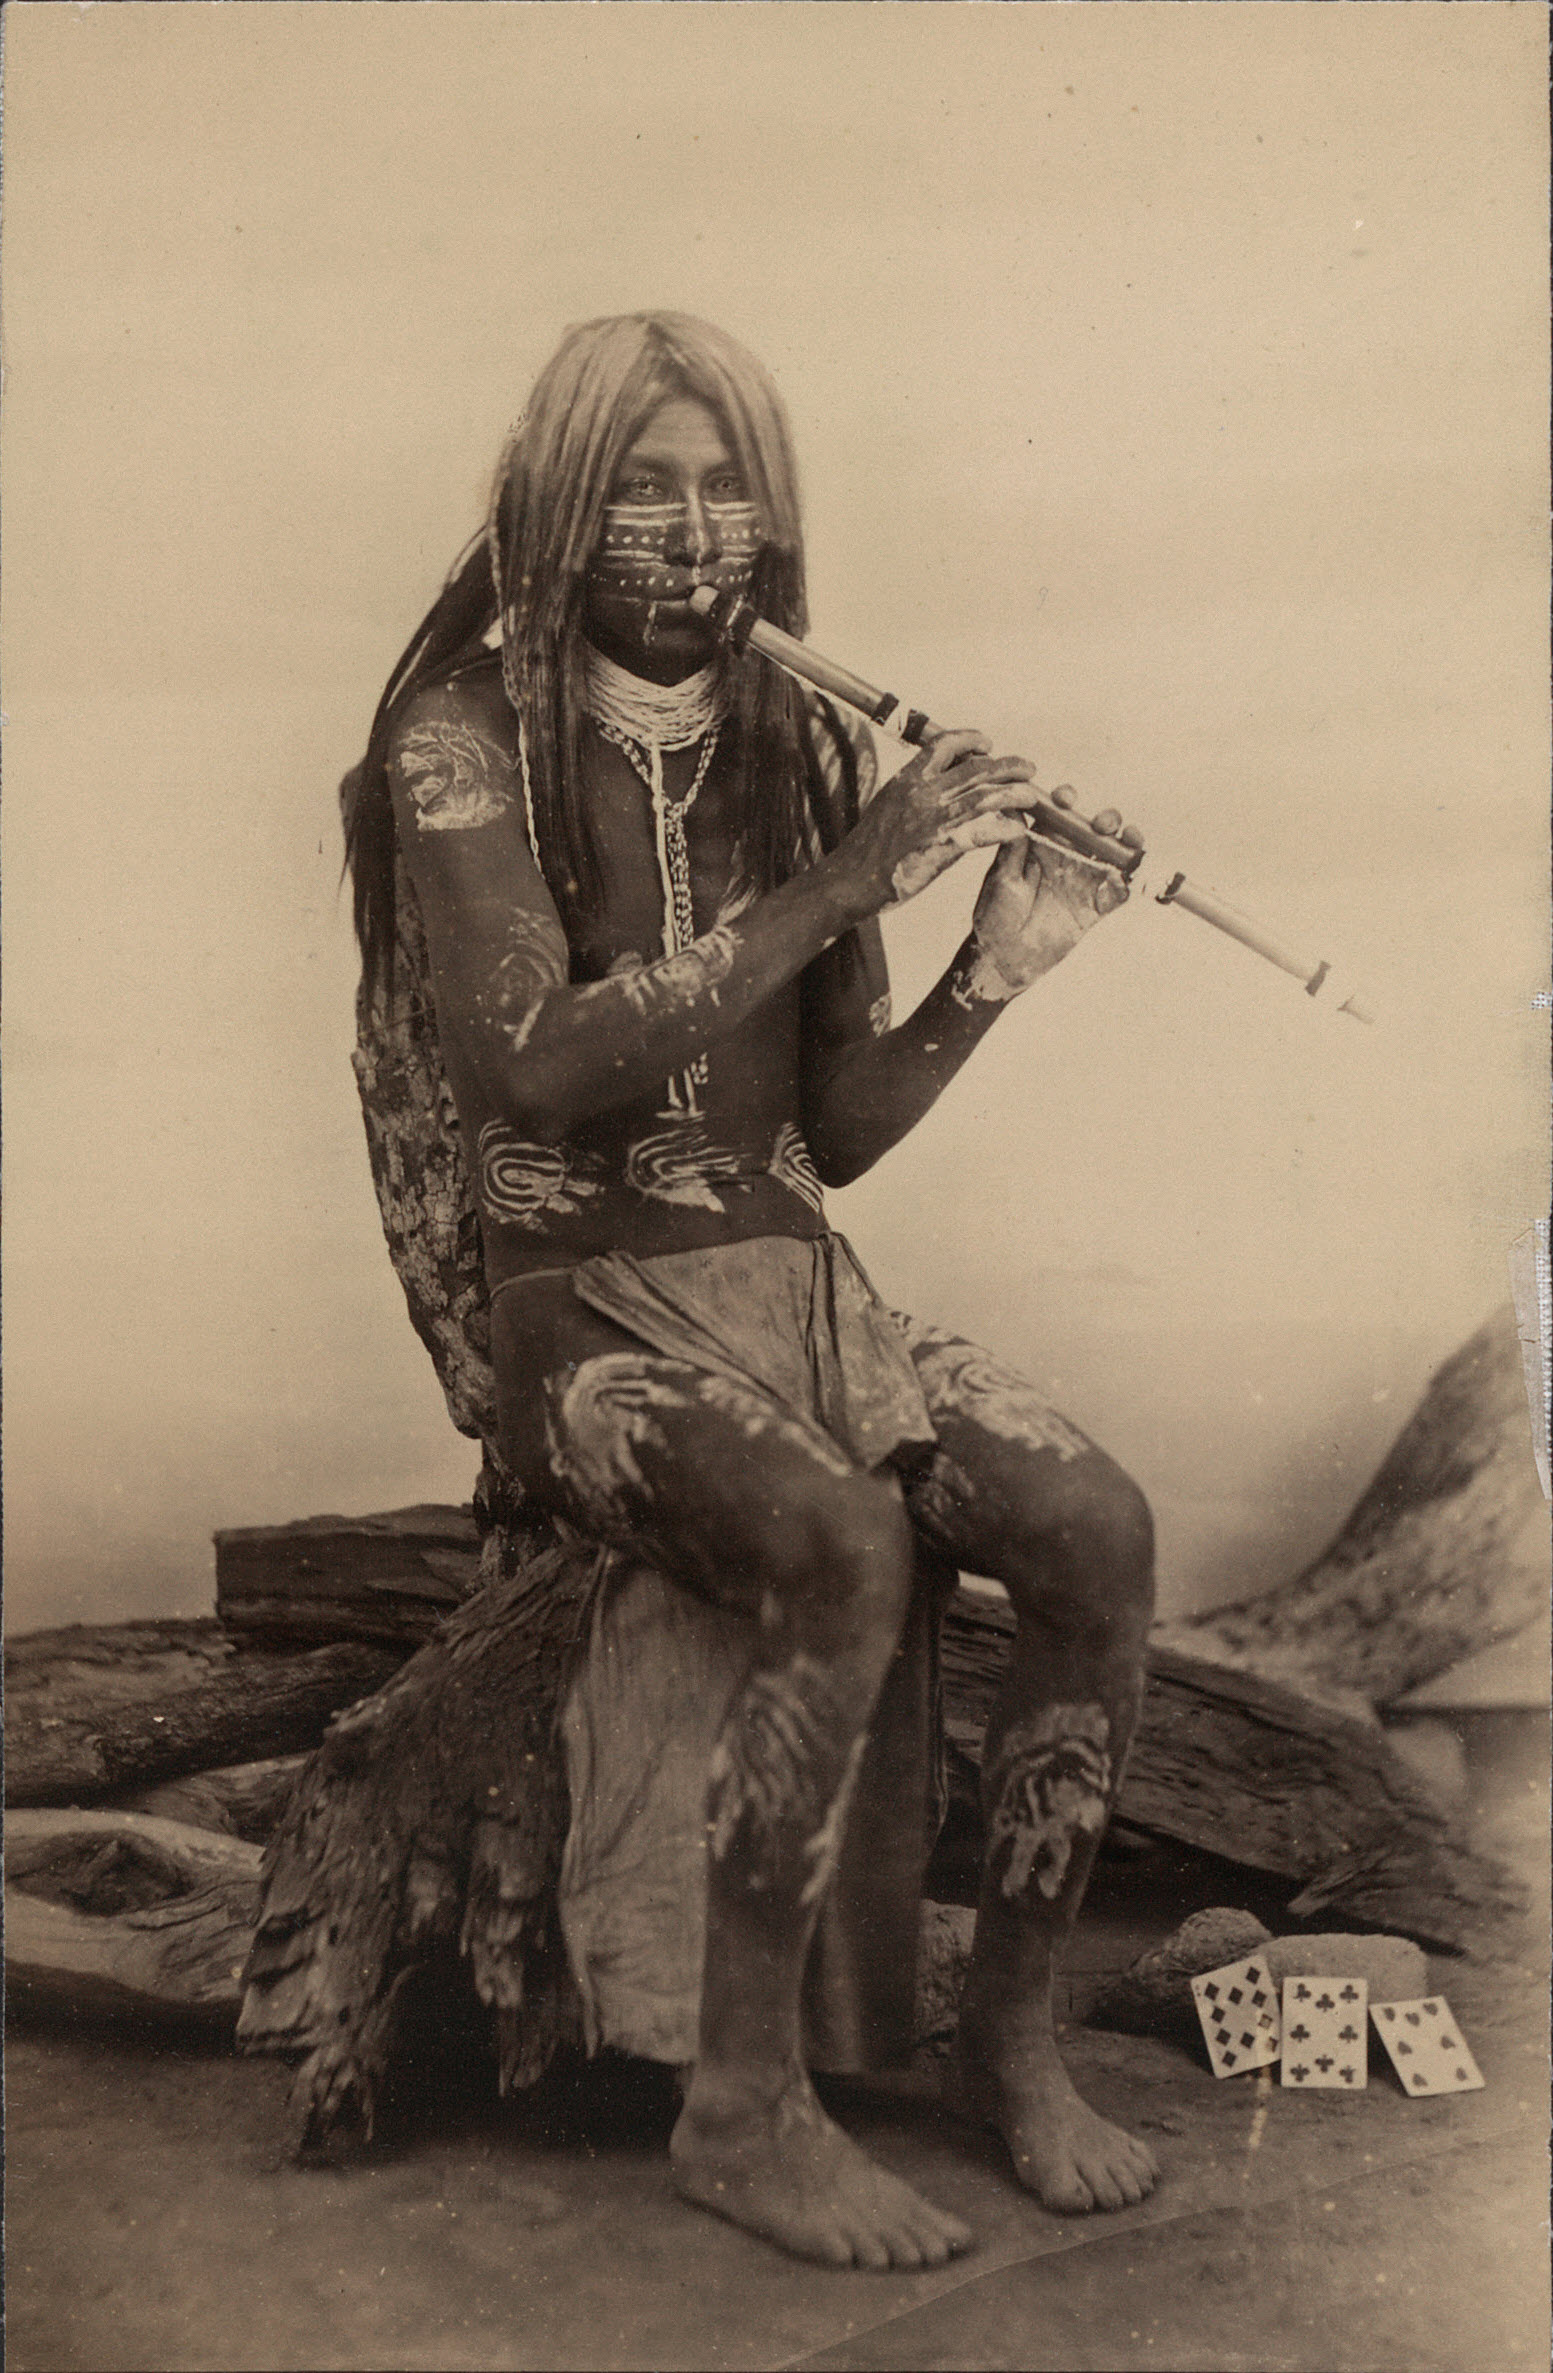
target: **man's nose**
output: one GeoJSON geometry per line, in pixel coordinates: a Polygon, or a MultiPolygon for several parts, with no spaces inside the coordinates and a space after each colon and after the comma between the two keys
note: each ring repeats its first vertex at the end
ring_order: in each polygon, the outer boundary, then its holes
{"type": "Polygon", "coordinates": [[[676,516],[673,544],[676,556],[693,565],[704,565],[718,555],[718,540],[710,515],[699,491],[690,488],[684,494],[676,516]]]}

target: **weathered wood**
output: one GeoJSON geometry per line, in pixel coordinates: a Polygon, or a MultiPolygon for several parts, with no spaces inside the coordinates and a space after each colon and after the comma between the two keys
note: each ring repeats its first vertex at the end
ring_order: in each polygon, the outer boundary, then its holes
{"type": "Polygon", "coordinates": [[[394,1651],[347,1643],[287,1654],[238,1652],[218,1624],[203,1623],[76,1627],[17,1640],[7,1652],[6,1804],[60,1806],[197,1771],[312,1748],[332,1714],[381,1685],[401,1659],[394,1651]]]}
{"type": "Polygon", "coordinates": [[[114,1795],[111,1802],[115,1809],[131,1810],[230,1835],[260,1846],[267,1842],[283,1818],[297,1779],[309,1759],[303,1752],[198,1772],[145,1788],[114,1795]]]}
{"type": "Polygon", "coordinates": [[[492,2013],[501,2086],[532,2082],[573,2023],[569,1982],[553,1906],[568,1809],[555,1720],[602,1560],[552,1544],[535,1551],[509,1531],[488,1541],[482,1590],[373,1698],[336,1723],[301,1780],[266,1858],[264,1906],[249,1962],[238,2040],[247,2050],[276,2052],[300,2063],[294,2095],[299,2139],[318,2141],[355,2120],[368,2130],[392,2060],[401,2000],[414,1973],[456,1946],[476,1994],[492,2013]]]}
{"type": "Polygon", "coordinates": [[[250,1843],[131,1811],[19,1810],[6,1818],[5,1971],[9,1997],[22,2008],[60,2008],[88,2014],[197,2017],[228,2026],[236,2014],[240,1976],[258,1909],[261,1854],[250,1843]]]}
{"type": "Polygon", "coordinates": [[[1531,1622],[1546,1604],[1548,1577],[1546,1510],[1534,1458],[1521,1348],[1513,1312],[1507,1304],[1438,1370],[1419,1406],[1331,1545],[1290,1582],[1162,1628],[1160,1638],[1182,1651],[1280,1680],[1309,1694],[1355,1694],[1381,1707],[1531,1622]]]}
{"type": "Polygon", "coordinates": [[[231,1655],[231,1643],[213,1618],[140,1620],[108,1625],[73,1625],[8,1637],[3,1651],[6,1694],[14,1702],[33,1690],[68,1693],[77,1686],[99,1703],[151,1696],[168,1687],[200,1682],[231,1655]]]}
{"type": "Polygon", "coordinates": [[[478,1579],[480,1540],[472,1510],[418,1506],[359,1518],[316,1516],[290,1525],[223,1530],[215,1534],[217,1613],[231,1635],[304,1646],[352,1639],[412,1650],[430,1638],[443,1618],[470,1595],[478,1579]]]}

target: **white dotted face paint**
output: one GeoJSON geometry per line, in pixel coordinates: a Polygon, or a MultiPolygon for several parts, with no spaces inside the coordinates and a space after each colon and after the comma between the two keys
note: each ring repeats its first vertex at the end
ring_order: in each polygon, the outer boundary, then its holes
{"type": "Polygon", "coordinates": [[[749,584],[760,547],[760,518],[755,504],[742,499],[701,503],[693,514],[686,501],[612,502],[605,508],[600,537],[588,571],[590,592],[644,607],[644,630],[655,633],[661,604],[683,600],[693,586],[707,584],[722,592],[743,592],[749,584]]]}

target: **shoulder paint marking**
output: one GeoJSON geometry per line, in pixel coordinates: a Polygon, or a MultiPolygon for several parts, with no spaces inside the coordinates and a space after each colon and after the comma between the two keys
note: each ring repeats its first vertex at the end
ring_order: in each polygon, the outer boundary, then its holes
{"type": "Polygon", "coordinates": [[[504,779],[509,771],[501,751],[467,726],[448,719],[412,726],[399,742],[394,759],[416,806],[418,828],[423,831],[472,829],[488,824],[503,815],[513,804],[504,779]]]}

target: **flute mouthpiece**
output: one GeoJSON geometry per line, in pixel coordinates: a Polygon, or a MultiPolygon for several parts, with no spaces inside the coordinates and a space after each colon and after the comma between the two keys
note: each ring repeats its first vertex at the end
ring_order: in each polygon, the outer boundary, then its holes
{"type": "Polygon", "coordinates": [[[721,597],[714,587],[702,585],[692,590],[687,598],[687,606],[700,617],[710,619],[716,611],[721,597]]]}

